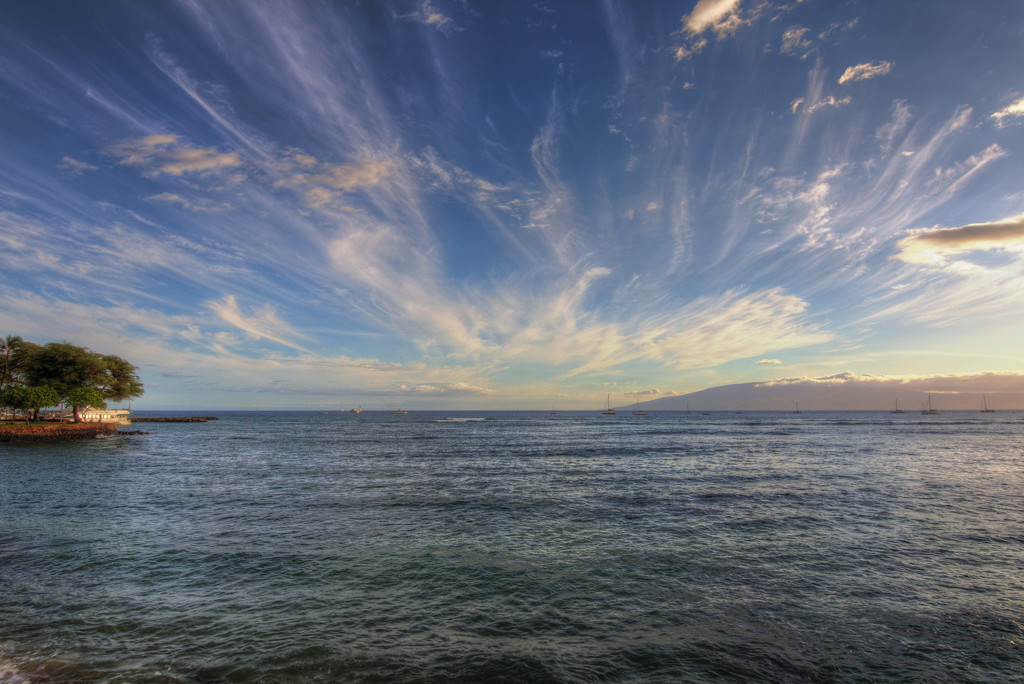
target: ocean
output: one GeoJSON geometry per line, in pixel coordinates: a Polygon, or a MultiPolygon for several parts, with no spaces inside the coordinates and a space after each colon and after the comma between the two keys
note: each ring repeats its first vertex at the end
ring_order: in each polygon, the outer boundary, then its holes
{"type": "Polygon", "coordinates": [[[0,445],[0,683],[13,682],[1004,682],[1024,680],[1024,412],[873,413],[665,413],[431,412],[345,414],[336,412],[218,412],[219,421],[200,424],[135,424],[150,434],[41,445],[0,445]]]}

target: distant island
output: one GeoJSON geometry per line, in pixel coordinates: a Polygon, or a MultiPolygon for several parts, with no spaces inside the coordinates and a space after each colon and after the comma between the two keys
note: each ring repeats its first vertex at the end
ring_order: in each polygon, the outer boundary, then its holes
{"type": "Polygon", "coordinates": [[[1024,410],[1024,374],[997,372],[904,377],[876,376],[846,372],[839,374],[814,378],[800,377],[718,386],[695,392],[664,397],[637,404],[645,410],[680,410],[703,411],[734,410],[769,411],[815,410],[893,410],[896,405],[907,412],[917,412],[926,404],[930,395],[933,408],[939,411],[952,410],[1024,410]]]}

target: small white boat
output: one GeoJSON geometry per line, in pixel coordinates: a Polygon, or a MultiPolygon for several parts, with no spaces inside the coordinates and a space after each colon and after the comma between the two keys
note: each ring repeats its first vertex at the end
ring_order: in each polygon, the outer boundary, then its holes
{"type": "Polygon", "coordinates": [[[616,415],[616,411],[610,407],[610,393],[606,400],[606,407],[602,414],[603,415],[616,415]]]}
{"type": "Polygon", "coordinates": [[[645,416],[648,415],[645,411],[641,411],[639,407],[639,401],[637,401],[635,405],[635,409],[633,413],[633,415],[641,416],[645,416]]]}
{"type": "Polygon", "coordinates": [[[904,413],[904,411],[898,408],[898,399],[894,399],[894,406],[890,413],[895,414],[900,414],[904,413]]]}
{"type": "Polygon", "coordinates": [[[921,408],[923,409],[919,412],[923,415],[934,415],[938,414],[938,411],[932,408],[931,403],[931,397],[929,394],[928,396],[926,408],[921,408]]]}

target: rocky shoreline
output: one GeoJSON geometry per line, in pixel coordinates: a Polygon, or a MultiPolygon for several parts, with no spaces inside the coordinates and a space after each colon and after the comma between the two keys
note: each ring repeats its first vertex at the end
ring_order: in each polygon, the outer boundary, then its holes
{"type": "Polygon", "coordinates": [[[0,442],[30,442],[59,441],[89,439],[102,435],[117,434],[117,425],[110,423],[54,423],[50,424],[23,425],[9,424],[0,425],[0,442]]]}

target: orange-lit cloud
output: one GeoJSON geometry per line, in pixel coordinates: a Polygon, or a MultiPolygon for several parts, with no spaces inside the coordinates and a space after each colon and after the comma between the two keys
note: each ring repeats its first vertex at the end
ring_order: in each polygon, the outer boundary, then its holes
{"type": "Polygon", "coordinates": [[[882,61],[877,62],[866,63],[847,68],[838,80],[838,84],[843,84],[871,79],[888,74],[891,70],[893,66],[892,62],[882,61]]]}
{"type": "Polygon", "coordinates": [[[953,255],[982,250],[1004,250],[1018,252],[1024,251],[1024,214],[992,222],[971,224],[952,228],[921,230],[899,241],[900,252],[897,256],[900,260],[911,263],[942,265],[953,255]]]}
{"type": "Polygon", "coordinates": [[[176,176],[192,173],[200,173],[241,166],[243,162],[238,153],[222,153],[210,148],[200,148],[181,142],[179,136],[171,134],[157,134],[138,139],[122,141],[108,147],[107,153],[120,159],[119,163],[141,167],[146,175],[166,174],[176,176]]]}

